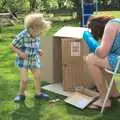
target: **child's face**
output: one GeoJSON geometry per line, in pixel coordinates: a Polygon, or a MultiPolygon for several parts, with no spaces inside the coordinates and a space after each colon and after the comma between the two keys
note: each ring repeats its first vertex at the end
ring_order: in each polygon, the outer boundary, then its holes
{"type": "Polygon", "coordinates": [[[33,37],[34,38],[40,34],[40,28],[36,27],[31,27],[33,28],[29,28],[29,32],[32,38],[33,37]]]}

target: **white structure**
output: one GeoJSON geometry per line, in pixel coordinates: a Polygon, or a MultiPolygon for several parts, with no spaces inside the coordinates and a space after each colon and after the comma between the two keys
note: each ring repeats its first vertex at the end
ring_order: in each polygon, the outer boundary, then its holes
{"type": "Polygon", "coordinates": [[[95,6],[96,11],[95,9],[97,15],[98,9],[98,0],[93,0],[93,2],[89,3],[87,3],[85,4],[84,0],[81,0],[82,16],[82,22],[81,26],[85,26],[88,18],[90,17],[93,12],[92,6],[93,8],[95,6]],[[87,6],[85,8],[85,5],[87,5],[90,7],[92,8],[87,8],[87,6]]]}

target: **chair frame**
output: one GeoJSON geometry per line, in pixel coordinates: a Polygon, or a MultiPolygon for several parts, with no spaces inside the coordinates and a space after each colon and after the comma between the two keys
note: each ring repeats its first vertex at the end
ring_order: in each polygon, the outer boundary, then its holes
{"type": "Polygon", "coordinates": [[[111,71],[107,69],[105,69],[107,72],[113,74],[112,78],[109,84],[108,88],[104,101],[101,109],[100,114],[103,114],[105,107],[105,105],[107,101],[111,90],[114,82],[115,77],[117,73],[120,63],[120,57],[118,57],[118,59],[114,72],[111,71]]]}

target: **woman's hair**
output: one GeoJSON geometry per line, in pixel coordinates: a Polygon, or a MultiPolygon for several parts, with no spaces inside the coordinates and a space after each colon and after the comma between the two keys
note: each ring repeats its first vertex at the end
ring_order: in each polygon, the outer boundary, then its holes
{"type": "Polygon", "coordinates": [[[92,33],[96,40],[98,40],[102,38],[105,26],[109,20],[113,19],[113,17],[107,16],[95,16],[97,17],[93,16],[95,17],[90,17],[87,24],[87,27],[90,28],[92,33]]]}
{"type": "Polygon", "coordinates": [[[41,32],[50,28],[50,22],[45,20],[45,19],[42,14],[38,13],[30,13],[32,14],[28,14],[25,18],[24,21],[24,25],[26,29],[33,28],[38,29],[36,28],[40,28],[40,32],[41,32]]]}

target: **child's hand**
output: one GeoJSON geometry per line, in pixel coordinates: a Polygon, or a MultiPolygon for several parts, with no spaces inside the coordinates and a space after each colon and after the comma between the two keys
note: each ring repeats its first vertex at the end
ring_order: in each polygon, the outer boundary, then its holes
{"type": "Polygon", "coordinates": [[[27,54],[23,52],[20,52],[19,54],[20,58],[23,58],[21,59],[27,60],[27,54]]]}
{"type": "Polygon", "coordinates": [[[44,53],[42,49],[39,50],[39,55],[42,56],[44,55],[44,53]]]}

